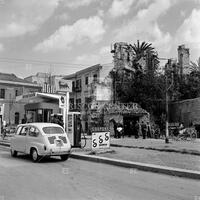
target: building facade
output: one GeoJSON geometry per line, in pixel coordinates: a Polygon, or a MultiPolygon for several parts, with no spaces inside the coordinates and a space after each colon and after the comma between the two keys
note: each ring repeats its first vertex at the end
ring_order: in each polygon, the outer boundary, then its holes
{"type": "Polygon", "coordinates": [[[109,77],[109,73],[113,68],[113,64],[102,65],[98,64],[84,69],[77,72],[73,74],[65,76],[64,79],[73,81],[72,82],[72,91],[70,94],[70,108],[69,108],[72,112],[73,110],[80,111],[81,111],[81,116],[83,129],[86,133],[88,131],[89,127],[92,123],[95,123],[97,118],[98,118],[97,110],[95,106],[96,102],[108,102],[112,101],[112,93],[111,80],[109,77]]]}
{"type": "Polygon", "coordinates": [[[20,78],[13,74],[0,73],[0,107],[1,105],[0,119],[2,124],[3,120],[5,124],[20,124],[25,115],[24,108],[25,103],[23,102],[18,103],[15,99],[21,95],[25,95],[27,94],[41,91],[42,88],[36,84],[30,82],[20,78]]]}
{"type": "Polygon", "coordinates": [[[186,48],[185,45],[179,45],[177,51],[178,49],[178,62],[180,70],[180,75],[186,74],[190,73],[190,55],[189,48],[186,48]]]}
{"type": "Polygon", "coordinates": [[[64,77],[61,75],[53,75],[50,73],[45,73],[39,72],[35,75],[32,75],[28,77],[27,77],[24,79],[30,82],[35,83],[41,86],[42,88],[42,92],[45,93],[56,93],[55,83],[55,79],[64,77]]]}

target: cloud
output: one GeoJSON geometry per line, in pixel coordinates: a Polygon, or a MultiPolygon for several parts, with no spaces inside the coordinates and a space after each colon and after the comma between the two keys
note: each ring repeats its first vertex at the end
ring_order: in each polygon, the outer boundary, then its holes
{"type": "Polygon", "coordinates": [[[111,7],[108,12],[110,13],[111,17],[113,17],[113,18],[122,16],[128,14],[129,10],[130,10],[132,5],[135,1],[136,0],[114,0],[112,3],[111,7]]]}
{"type": "MultiPolygon", "coordinates": [[[[169,45],[172,39],[172,38],[169,32],[163,32],[159,26],[157,22],[157,21],[161,16],[165,14],[168,9],[173,5],[171,0],[155,0],[145,8],[141,9],[137,12],[136,16],[132,17],[128,22],[118,29],[114,31],[114,41],[124,41],[130,43],[134,43],[133,39],[137,40],[144,41],[152,43],[152,44],[160,54],[164,55],[166,52],[170,51],[170,45],[169,45]]],[[[144,1],[147,3],[150,1],[144,1]]]]}
{"type": "Polygon", "coordinates": [[[0,5],[0,37],[14,37],[26,34],[27,33],[35,31],[52,15],[57,7],[58,7],[60,0],[44,0],[40,1],[36,0],[26,1],[28,0],[14,0],[10,1],[6,1],[1,7],[0,5]]]}
{"type": "Polygon", "coordinates": [[[188,18],[184,20],[183,24],[179,27],[176,33],[176,44],[185,44],[191,48],[192,49],[190,50],[195,49],[196,55],[193,56],[198,57],[200,56],[200,28],[199,24],[200,18],[200,10],[194,9],[191,14],[188,18]]]}
{"type": "Polygon", "coordinates": [[[67,13],[63,13],[61,14],[56,16],[56,19],[63,21],[67,21],[70,17],[67,13]]]}
{"type": "Polygon", "coordinates": [[[69,0],[65,2],[65,6],[72,9],[77,9],[77,8],[90,5],[90,4],[95,2],[97,0],[69,0]]]}
{"type": "Polygon", "coordinates": [[[60,49],[61,50],[70,48],[70,45],[79,44],[84,42],[85,41],[89,41],[93,43],[95,43],[99,42],[102,38],[102,37],[105,32],[102,19],[98,16],[94,16],[87,19],[81,19],[77,21],[72,25],[66,25],[61,27],[52,35],[41,43],[40,43],[33,49],[36,51],[48,52],[48,51],[60,49]]]}
{"type": "Polygon", "coordinates": [[[110,46],[104,46],[100,48],[96,53],[90,54],[84,54],[80,56],[79,56],[75,59],[75,63],[82,63],[90,65],[93,65],[99,63],[111,63],[112,61],[112,54],[110,52],[110,46]]]}
{"type": "Polygon", "coordinates": [[[0,43],[0,52],[3,51],[4,47],[2,46],[4,45],[0,43]]]}

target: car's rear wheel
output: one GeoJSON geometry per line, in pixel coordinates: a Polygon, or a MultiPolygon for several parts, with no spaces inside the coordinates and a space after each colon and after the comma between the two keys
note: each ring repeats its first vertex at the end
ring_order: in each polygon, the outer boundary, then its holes
{"type": "Polygon", "coordinates": [[[39,160],[39,156],[37,151],[34,147],[32,150],[31,148],[31,157],[33,161],[33,162],[37,162],[39,160]]]}
{"type": "Polygon", "coordinates": [[[11,154],[12,157],[16,157],[17,155],[17,151],[12,149],[10,150],[11,154]]]}
{"type": "Polygon", "coordinates": [[[60,156],[62,161],[66,161],[69,157],[69,155],[67,153],[66,155],[62,155],[60,156]]]}

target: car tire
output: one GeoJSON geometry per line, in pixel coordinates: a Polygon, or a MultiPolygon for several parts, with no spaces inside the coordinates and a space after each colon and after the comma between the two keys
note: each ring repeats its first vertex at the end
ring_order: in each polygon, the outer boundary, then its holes
{"type": "Polygon", "coordinates": [[[10,149],[11,155],[12,157],[16,157],[18,152],[16,150],[10,149]]]}
{"type": "Polygon", "coordinates": [[[66,161],[69,157],[69,154],[65,154],[67,155],[62,155],[60,156],[62,161],[66,161]]]}
{"type": "Polygon", "coordinates": [[[39,156],[37,151],[34,147],[32,150],[31,148],[31,152],[30,155],[31,153],[31,158],[33,162],[37,162],[39,160],[39,156]]]}

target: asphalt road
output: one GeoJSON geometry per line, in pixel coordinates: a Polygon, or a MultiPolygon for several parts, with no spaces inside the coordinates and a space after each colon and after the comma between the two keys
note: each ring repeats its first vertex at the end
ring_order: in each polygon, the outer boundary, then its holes
{"type": "Polygon", "coordinates": [[[163,200],[167,199],[196,200],[200,200],[200,181],[188,179],[153,173],[140,171],[133,169],[120,168],[104,164],[72,159],[63,162],[56,158],[46,159],[39,163],[32,163],[28,156],[21,155],[16,158],[12,158],[7,150],[0,146],[0,200],[25,200],[23,199],[32,200],[51,200],[78,199],[82,200],[86,199],[95,200],[113,200],[127,200],[125,199],[136,200],[163,200]]]}

